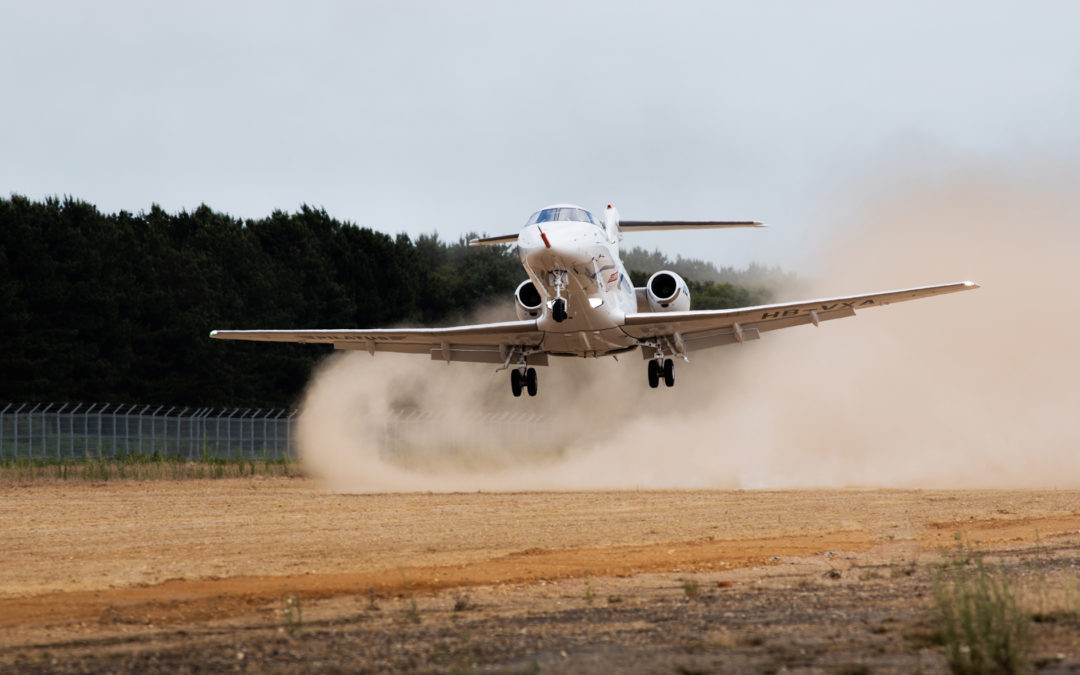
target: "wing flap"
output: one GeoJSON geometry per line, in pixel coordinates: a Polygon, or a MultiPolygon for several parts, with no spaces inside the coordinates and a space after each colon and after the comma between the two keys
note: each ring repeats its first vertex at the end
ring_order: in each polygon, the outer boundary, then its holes
{"type": "MultiPolygon", "coordinates": [[[[455,361],[462,362],[504,364],[507,362],[507,354],[497,347],[492,348],[458,345],[447,345],[447,347],[434,348],[430,349],[430,356],[432,361],[455,361]]],[[[526,354],[527,364],[531,366],[548,366],[548,355],[544,353],[526,354]]]]}

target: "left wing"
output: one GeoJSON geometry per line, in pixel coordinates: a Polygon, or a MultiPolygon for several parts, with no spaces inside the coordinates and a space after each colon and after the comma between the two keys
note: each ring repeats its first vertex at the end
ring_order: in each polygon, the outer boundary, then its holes
{"type": "MultiPolygon", "coordinates": [[[[440,328],[304,330],[214,330],[209,336],[216,339],[318,344],[332,344],[335,349],[407,353],[430,353],[433,360],[505,363],[510,355],[502,345],[528,348],[538,346],[543,336],[535,320],[527,320],[440,328]]],[[[528,356],[529,365],[546,365],[547,354],[533,354],[528,356]]]]}
{"type": "MultiPolygon", "coordinates": [[[[626,314],[624,330],[630,336],[639,339],[667,338],[678,353],[760,338],[759,332],[774,330],[852,316],[856,310],[978,288],[978,284],[970,281],[868,294],[733,309],[653,313],[626,314]]],[[[648,359],[653,353],[650,348],[644,348],[645,355],[648,359]]]]}

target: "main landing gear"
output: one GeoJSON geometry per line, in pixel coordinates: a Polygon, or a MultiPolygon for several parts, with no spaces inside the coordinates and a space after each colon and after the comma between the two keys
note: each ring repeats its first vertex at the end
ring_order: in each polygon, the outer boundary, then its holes
{"type": "Polygon", "coordinates": [[[674,384],[674,365],[672,359],[666,359],[662,361],[658,359],[651,359],[648,364],[648,374],[649,384],[651,388],[657,388],[662,377],[667,387],[672,387],[674,384]]]}
{"type": "Polygon", "coordinates": [[[528,391],[529,396],[536,396],[537,390],[537,376],[534,368],[529,368],[525,369],[516,369],[511,371],[511,384],[512,392],[515,397],[520,397],[524,388],[528,391]]]}

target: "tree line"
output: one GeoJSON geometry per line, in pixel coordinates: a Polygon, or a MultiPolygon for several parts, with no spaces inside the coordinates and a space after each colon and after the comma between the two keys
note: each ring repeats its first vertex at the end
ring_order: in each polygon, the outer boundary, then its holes
{"type": "MultiPolygon", "coordinates": [[[[444,242],[435,235],[393,236],[332,218],[325,210],[304,206],[294,214],[277,211],[262,219],[237,219],[203,205],[191,212],[167,213],[155,204],[148,212],[103,214],[92,204],[71,198],[34,201],[17,195],[0,200],[0,401],[142,402],[181,405],[294,406],[314,364],[330,349],[320,346],[212,341],[207,334],[213,328],[358,328],[456,323],[494,302],[513,319],[510,296],[524,275],[513,247],[468,247],[465,240],[444,242]]],[[[638,286],[656,269],[698,266],[703,279],[687,273],[695,308],[724,308],[767,302],[778,270],[744,286],[707,275],[710,264],[680,259],[674,261],[636,249],[626,255],[638,286]]]]}

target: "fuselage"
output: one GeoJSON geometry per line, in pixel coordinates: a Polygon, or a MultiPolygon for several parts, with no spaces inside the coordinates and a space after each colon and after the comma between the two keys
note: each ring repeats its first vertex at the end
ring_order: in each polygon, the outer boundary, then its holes
{"type": "Polygon", "coordinates": [[[538,321],[539,328],[546,333],[542,347],[554,355],[597,357],[633,349],[639,343],[621,330],[626,314],[637,311],[637,295],[620,257],[617,230],[606,227],[586,210],[572,205],[555,205],[536,212],[519,234],[517,241],[519,255],[526,272],[544,300],[544,310],[538,321]],[[565,300],[566,320],[557,321],[551,308],[558,299],[565,300]]]}

